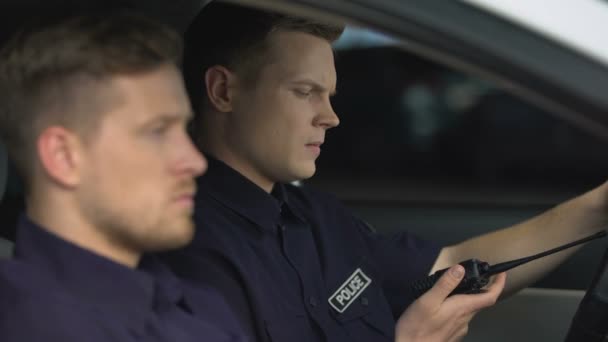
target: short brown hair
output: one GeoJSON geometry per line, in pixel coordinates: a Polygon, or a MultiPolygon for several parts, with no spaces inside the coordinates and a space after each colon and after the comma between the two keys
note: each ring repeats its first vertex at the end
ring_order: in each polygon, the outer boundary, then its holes
{"type": "Polygon", "coordinates": [[[323,23],[279,13],[266,11],[218,1],[212,1],[201,10],[188,29],[185,36],[184,72],[187,87],[194,110],[199,114],[204,108],[207,98],[204,77],[206,70],[215,65],[221,65],[241,74],[247,81],[255,81],[259,71],[267,62],[268,36],[275,31],[291,31],[307,33],[326,40],[331,43],[338,39],[342,33],[345,27],[323,23]]]}
{"type": "Polygon", "coordinates": [[[167,27],[136,14],[121,11],[112,13],[74,16],[63,18],[46,19],[17,33],[0,52],[0,133],[9,153],[23,177],[29,177],[35,157],[35,139],[45,127],[56,124],[73,128],[85,123],[89,126],[98,119],[100,108],[94,108],[101,100],[96,99],[95,87],[113,76],[135,74],[151,71],[168,63],[180,64],[182,53],[182,42],[179,34],[167,27]],[[82,111],[83,106],[88,110],[82,111]]]}

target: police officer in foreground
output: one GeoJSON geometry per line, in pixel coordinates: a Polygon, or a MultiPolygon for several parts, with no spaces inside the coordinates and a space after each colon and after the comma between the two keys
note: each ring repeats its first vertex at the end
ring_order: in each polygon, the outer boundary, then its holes
{"type": "Polygon", "coordinates": [[[27,209],[19,222],[13,259],[0,262],[0,340],[5,342],[42,341],[82,342],[123,341],[240,341],[238,329],[220,297],[202,287],[193,292],[181,285],[168,269],[154,258],[142,258],[143,253],[177,248],[189,242],[193,234],[192,212],[196,178],[206,170],[206,161],[191,143],[185,129],[191,110],[178,67],[181,57],[181,39],[172,30],[136,15],[115,14],[81,16],[37,25],[16,35],[0,52],[0,134],[25,183],[27,209]],[[205,317],[214,315],[213,325],[205,317]]]}

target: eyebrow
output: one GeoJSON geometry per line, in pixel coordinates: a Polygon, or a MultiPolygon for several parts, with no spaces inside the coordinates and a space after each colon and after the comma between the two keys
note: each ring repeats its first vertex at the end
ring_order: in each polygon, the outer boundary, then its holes
{"type": "Polygon", "coordinates": [[[144,124],[146,127],[160,123],[165,124],[170,124],[179,122],[183,120],[183,121],[187,122],[193,119],[194,115],[192,111],[188,111],[183,114],[179,113],[163,113],[156,117],[151,119],[144,124]]]}
{"type": "Polygon", "coordinates": [[[336,89],[330,90],[326,88],[317,82],[311,79],[300,79],[302,80],[297,80],[291,83],[296,84],[301,84],[311,86],[314,91],[321,92],[328,92],[330,96],[334,96],[337,92],[336,89]]]}

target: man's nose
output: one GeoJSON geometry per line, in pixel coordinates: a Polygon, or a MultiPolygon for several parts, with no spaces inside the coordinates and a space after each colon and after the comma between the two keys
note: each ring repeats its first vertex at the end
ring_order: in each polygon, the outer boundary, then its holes
{"type": "Polygon", "coordinates": [[[192,141],[187,134],[184,132],[180,146],[182,153],[180,153],[180,160],[178,168],[179,168],[178,172],[182,173],[186,173],[194,177],[200,176],[207,170],[208,166],[207,160],[201,152],[197,149],[192,141]]]}
{"type": "Polygon", "coordinates": [[[321,109],[316,119],[315,125],[321,126],[326,130],[337,126],[341,123],[331,104],[328,99],[326,104],[321,109]]]}

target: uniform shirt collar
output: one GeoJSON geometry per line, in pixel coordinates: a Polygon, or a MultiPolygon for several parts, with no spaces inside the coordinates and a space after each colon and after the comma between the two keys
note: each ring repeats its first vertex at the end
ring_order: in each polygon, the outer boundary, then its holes
{"type": "Polygon", "coordinates": [[[132,269],[64,240],[23,216],[19,221],[14,256],[43,272],[59,286],[83,303],[88,304],[99,310],[115,317],[137,332],[145,330],[145,321],[152,311],[159,310],[164,305],[174,305],[184,300],[178,281],[170,270],[153,257],[144,257],[137,269],[132,269]]]}
{"type": "MultiPolygon", "coordinates": [[[[263,231],[275,232],[280,221],[281,212],[285,205],[289,206],[289,202],[286,190],[284,184],[276,183],[271,194],[268,193],[235,170],[223,162],[212,157],[208,157],[208,170],[206,174],[200,177],[198,183],[199,187],[197,196],[209,196],[218,201],[231,210],[252,222],[259,229],[263,231]]],[[[295,212],[292,207],[291,211],[295,212]]]]}

